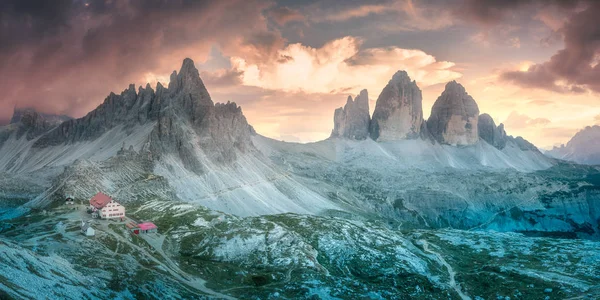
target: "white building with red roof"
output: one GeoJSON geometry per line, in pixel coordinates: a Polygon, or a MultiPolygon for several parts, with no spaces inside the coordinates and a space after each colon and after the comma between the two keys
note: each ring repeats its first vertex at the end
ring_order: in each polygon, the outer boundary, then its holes
{"type": "Polygon", "coordinates": [[[121,205],[106,194],[100,192],[93,196],[90,200],[90,209],[93,215],[93,216],[103,219],[125,218],[125,207],[121,205]]]}

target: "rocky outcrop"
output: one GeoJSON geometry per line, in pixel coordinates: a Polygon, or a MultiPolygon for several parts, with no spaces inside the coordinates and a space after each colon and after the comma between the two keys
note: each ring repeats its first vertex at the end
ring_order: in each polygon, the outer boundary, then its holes
{"type": "Polygon", "coordinates": [[[422,121],[420,132],[420,138],[423,140],[430,141],[433,145],[435,142],[435,141],[432,135],[431,135],[427,126],[427,121],[425,120],[422,121]]]}
{"type": "Polygon", "coordinates": [[[539,152],[539,149],[534,145],[530,142],[520,136],[515,137],[511,136],[508,136],[508,141],[514,143],[518,146],[520,150],[525,151],[534,151],[539,152]]]}
{"type": "Polygon", "coordinates": [[[370,116],[368,102],[368,95],[367,90],[362,90],[353,101],[351,96],[348,96],[347,102],[343,108],[341,107],[335,110],[334,117],[334,128],[331,134],[331,137],[340,137],[358,140],[365,140],[369,135],[369,130],[370,116]]]}
{"type": "Polygon", "coordinates": [[[21,122],[25,118],[31,118],[34,114],[37,115],[33,118],[38,118],[44,122],[50,125],[56,126],[65,121],[72,119],[72,118],[66,115],[47,114],[38,112],[33,108],[15,108],[10,123],[15,124],[21,122]]]}
{"type": "Polygon", "coordinates": [[[396,72],[378,97],[370,126],[370,135],[373,140],[380,141],[386,141],[419,138],[421,127],[423,121],[422,102],[422,94],[415,81],[411,81],[405,70],[396,72]]]}
{"type": "Polygon", "coordinates": [[[495,147],[500,150],[506,146],[507,139],[507,135],[504,129],[503,123],[496,127],[494,120],[489,114],[483,114],[479,116],[478,123],[478,131],[479,137],[485,141],[489,144],[495,147]]]}
{"type": "Polygon", "coordinates": [[[72,119],[68,116],[64,115],[57,115],[40,113],[32,108],[15,108],[12,118],[10,123],[16,126],[17,138],[21,138],[24,134],[28,140],[30,140],[42,134],[47,132],[53,128],[66,121],[72,119]]]}
{"type": "Polygon", "coordinates": [[[475,144],[479,140],[478,129],[478,124],[479,110],[476,102],[465,90],[463,86],[454,81],[447,84],[443,92],[433,105],[431,115],[427,122],[429,132],[436,141],[443,144],[455,145],[470,145],[475,144]]]}

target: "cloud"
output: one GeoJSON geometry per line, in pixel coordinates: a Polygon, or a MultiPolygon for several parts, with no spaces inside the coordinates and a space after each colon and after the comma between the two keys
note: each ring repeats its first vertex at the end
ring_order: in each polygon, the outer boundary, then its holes
{"type": "Polygon", "coordinates": [[[406,70],[411,77],[418,82],[421,87],[447,82],[461,77],[460,73],[453,70],[454,62],[438,61],[431,55],[419,50],[403,49],[395,47],[383,48],[375,48],[360,50],[361,40],[353,37],[345,37],[328,42],[320,48],[314,48],[300,44],[291,44],[278,51],[279,59],[253,64],[240,57],[232,57],[231,61],[235,69],[243,72],[242,79],[244,84],[269,89],[291,91],[302,91],[310,93],[324,93],[349,92],[356,93],[365,87],[374,94],[379,93],[383,87],[397,70],[406,70]]]}
{"type": "MultiPolygon", "coordinates": [[[[555,127],[550,127],[546,128],[543,128],[540,132],[539,134],[551,138],[556,141],[562,141],[562,143],[565,143],[571,139],[580,129],[581,128],[575,128],[555,127]]],[[[555,145],[559,143],[553,143],[555,144],[549,144],[548,147],[549,149],[551,145],[555,145]]]]}
{"type": "Polygon", "coordinates": [[[330,21],[346,21],[350,19],[367,16],[371,14],[379,14],[388,11],[390,7],[385,5],[360,5],[362,6],[351,7],[338,11],[334,13],[328,14],[325,18],[330,21]]]}
{"type": "Polygon", "coordinates": [[[318,23],[323,22],[335,23],[364,21],[366,25],[378,24],[374,27],[388,31],[405,31],[428,30],[436,30],[450,26],[454,24],[454,19],[444,3],[432,2],[424,3],[419,1],[407,0],[385,0],[381,1],[347,1],[338,3],[325,1],[317,2],[307,9],[307,20],[318,23]]]}
{"type": "Polygon", "coordinates": [[[269,29],[263,11],[273,4],[260,0],[188,1],[137,0],[87,1],[87,6],[81,1],[35,1],[7,0],[0,2],[0,88],[3,92],[0,96],[0,119],[8,119],[14,105],[17,101],[19,106],[32,106],[43,112],[68,114],[77,117],[81,116],[97,106],[112,91],[120,91],[130,83],[144,84],[152,76],[161,77],[179,66],[183,58],[190,57],[200,64],[207,59],[211,46],[218,43],[226,56],[235,55],[244,57],[250,61],[266,59],[285,43],[280,34],[269,29]]]}
{"type": "Polygon", "coordinates": [[[573,13],[560,31],[562,33],[565,46],[550,58],[550,60],[539,64],[533,65],[526,71],[506,71],[501,78],[523,87],[540,88],[563,93],[582,93],[588,90],[600,93],[600,67],[597,63],[600,52],[600,14],[600,2],[590,2],[585,9],[573,13]]]}
{"type": "Polygon", "coordinates": [[[561,9],[574,9],[582,1],[576,0],[464,0],[451,9],[455,16],[467,21],[489,26],[496,25],[509,18],[513,18],[517,15],[522,13],[529,14],[541,7],[557,7],[561,9]]]}
{"type": "Polygon", "coordinates": [[[205,84],[206,85],[211,87],[230,86],[234,86],[241,85],[242,81],[241,77],[243,74],[243,72],[231,69],[220,69],[213,71],[201,71],[200,76],[205,84]]]}
{"type": "Polygon", "coordinates": [[[276,139],[283,139],[287,141],[299,141],[304,142],[320,140],[327,138],[333,127],[333,116],[334,110],[345,103],[348,96],[346,93],[309,93],[302,91],[290,91],[266,89],[253,86],[213,86],[206,83],[207,87],[214,102],[234,101],[241,106],[248,121],[258,133],[276,139]]]}
{"type": "Polygon", "coordinates": [[[271,10],[269,12],[270,17],[279,25],[284,25],[290,22],[297,21],[302,21],[306,18],[298,11],[284,6],[282,7],[278,7],[271,10]]]}
{"type": "Polygon", "coordinates": [[[519,38],[517,37],[513,37],[508,40],[508,44],[509,43],[511,47],[516,48],[521,48],[521,43],[519,38]]]}
{"type": "Polygon", "coordinates": [[[554,103],[554,101],[547,100],[541,99],[535,99],[537,100],[533,100],[526,102],[529,104],[541,106],[544,106],[549,105],[554,103]]]}
{"type": "Polygon", "coordinates": [[[542,118],[532,118],[524,114],[521,114],[516,111],[512,111],[505,121],[503,122],[507,128],[516,129],[521,129],[531,127],[543,127],[551,123],[550,119],[542,118]]]}

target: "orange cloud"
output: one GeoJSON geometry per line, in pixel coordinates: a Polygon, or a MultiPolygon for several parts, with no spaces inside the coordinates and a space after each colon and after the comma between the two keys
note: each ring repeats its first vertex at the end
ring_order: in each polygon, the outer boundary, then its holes
{"type": "Polygon", "coordinates": [[[421,87],[447,82],[461,77],[461,73],[453,70],[454,63],[436,60],[433,56],[419,50],[396,48],[379,48],[360,50],[361,40],[351,37],[343,37],[329,42],[320,48],[314,48],[298,44],[291,44],[278,51],[278,59],[260,63],[250,63],[241,57],[232,57],[231,61],[234,68],[243,72],[242,81],[245,85],[254,86],[269,89],[291,91],[301,91],[311,93],[333,93],[337,92],[356,93],[365,88],[377,95],[397,70],[406,70],[411,77],[418,82],[421,87]]]}

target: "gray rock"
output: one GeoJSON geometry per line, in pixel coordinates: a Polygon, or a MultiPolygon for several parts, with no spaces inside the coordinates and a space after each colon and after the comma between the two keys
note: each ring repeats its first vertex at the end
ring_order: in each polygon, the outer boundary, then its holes
{"type": "Polygon", "coordinates": [[[506,146],[507,136],[503,124],[496,126],[494,121],[489,114],[483,114],[479,116],[478,123],[478,133],[480,138],[481,138],[489,144],[495,147],[500,150],[506,146]]]}
{"type": "Polygon", "coordinates": [[[478,133],[478,122],[479,110],[476,102],[465,90],[463,86],[454,81],[447,84],[443,92],[433,105],[431,115],[427,122],[429,131],[435,140],[442,144],[457,145],[471,145],[477,143],[479,138],[478,133]]]}
{"type": "Polygon", "coordinates": [[[24,134],[28,140],[30,140],[49,131],[65,121],[72,119],[65,115],[57,115],[40,113],[32,108],[15,108],[10,122],[16,128],[17,138],[21,138],[24,134]]]}
{"type": "Polygon", "coordinates": [[[370,118],[368,102],[368,95],[367,90],[362,90],[353,101],[351,96],[348,96],[347,102],[344,107],[336,109],[334,115],[334,128],[331,134],[331,137],[340,137],[359,140],[365,140],[369,135],[369,126],[370,118]]]}
{"type": "Polygon", "coordinates": [[[214,105],[212,100],[201,79],[192,59],[185,59],[179,73],[173,72],[168,89],[158,82],[155,92],[149,85],[136,91],[135,86],[131,85],[119,95],[111,93],[102,104],[82,118],[65,122],[41,137],[35,142],[34,147],[42,147],[95,139],[119,125],[126,130],[151,122],[157,123],[149,136],[148,145],[144,147],[151,152],[153,157],[159,159],[164,154],[174,154],[180,157],[186,167],[197,173],[204,173],[204,167],[199,160],[198,151],[203,151],[210,158],[218,162],[230,162],[236,159],[236,153],[255,150],[249,137],[255,132],[243,116],[241,109],[234,103],[220,104],[214,105]]]}
{"type": "Polygon", "coordinates": [[[192,122],[197,124],[201,122],[209,107],[214,105],[208,92],[199,75],[199,73],[191,59],[187,58],[186,57],[178,75],[175,70],[171,76],[171,81],[169,84],[169,91],[178,104],[183,107],[185,113],[190,117],[192,122]]]}
{"type": "Polygon", "coordinates": [[[491,116],[487,114],[481,114],[478,119],[478,131],[479,137],[485,141],[489,144],[495,147],[500,150],[504,149],[508,144],[512,144],[516,146],[523,151],[534,151],[539,152],[538,148],[531,143],[520,136],[515,137],[507,135],[504,128],[503,124],[496,126],[491,116]]]}
{"type": "Polygon", "coordinates": [[[433,145],[435,142],[435,141],[432,135],[431,135],[427,126],[427,122],[424,120],[422,121],[420,132],[420,138],[424,140],[432,142],[433,145]]]}
{"type": "Polygon", "coordinates": [[[511,136],[507,137],[508,142],[512,142],[516,144],[522,151],[534,151],[539,152],[539,149],[534,145],[522,137],[520,136],[515,137],[511,136]]]}
{"type": "Polygon", "coordinates": [[[231,102],[224,104],[218,103],[214,105],[207,91],[198,74],[198,70],[194,66],[194,62],[186,58],[178,75],[174,71],[168,90],[158,84],[153,106],[161,108],[158,112],[152,112],[152,116],[157,114],[157,124],[151,134],[150,141],[150,149],[154,157],[159,158],[165,154],[176,154],[188,169],[198,174],[202,174],[206,171],[200,158],[197,153],[201,150],[210,160],[221,163],[229,163],[237,159],[237,154],[255,150],[250,138],[254,131],[245,118],[240,107],[231,102]]]}
{"type": "Polygon", "coordinates": [[[64,115],[60,115],[40,113],[35,110],[36,109],[30,108],[15,108],[10,123],[13,124],[21,122],[22,118],[28,115],[36,114],[42,119],[48,123],[52,125],[57,125],[65,121],[72,119],[70,116],[64,115]]]}
{"type": "Polygon", "coordinates": [[[370,126],[370,134],[372,139],[378,141],[386,141],[419,138],[421,127],[423,121],[422,102],[422,94],[415,81],[411,80],[405,71],[397,71],[382,91],[377,100],[370,126]]]}

